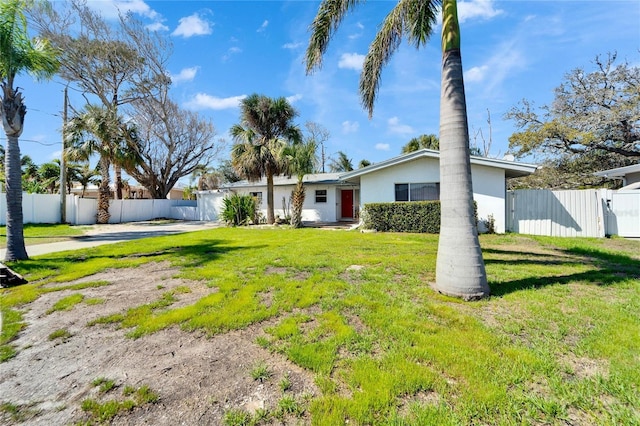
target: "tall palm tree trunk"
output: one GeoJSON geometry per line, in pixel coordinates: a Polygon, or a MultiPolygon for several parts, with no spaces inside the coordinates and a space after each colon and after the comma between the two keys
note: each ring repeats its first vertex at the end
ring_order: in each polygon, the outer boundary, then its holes
{"type": "Polygon", "coordinates": [[[305,199],[305,191],[304,186],[302,180],[298,180],[297,184],[292,193],[292,209],[291,226],[294,228],[300,228],[303,226],[302,221],[302,212],[305,199]]]}
{"type": "Polygon", "coordinates": [[[122,174],[122,167],[118,164],[114,164],[115,183],[116,191],[116,199],[121,200],[123,199],[123,195],[122,191],[123,187],[122,174]]]}
{"type": "Polygon", "coordinates": [[[6,261],[24,260],[28,258],[24,241],[23,226],[22,195],[21,169],[20,166],[20,150],[17,136],[11,136],[7,135],[7,144],[5,156],[5,163],[6,183],[5,181],[7,207],[6,218],[6,230],[7,246],[5,256],[6,261]]]}
{"type": "MultiPolygon", "coordinates": [[[[436,289],[442,293],[468,300],[478,299],[489,295],[490,291],[486,278],[486,272],[478,237],[474,211],[470,160],[468,127],[459,38],[452,49],[449,45],[443,49],[442,79],[440,113],[440,138],[441,224],[436,269],[436,289]]],[[[444,26],[451,17],[446,16],[447,12],[454,14],[455,26],[457,26],[457,20],[455,0],[449,0],[443,6],[444,26]]],[[[448,42],[443,39],[443,46],[448,42]]]]}
{"type": "Polygon", "coordinates": [[[110,191],[109,160],[104,154],[100,159],[101,182],[99,187],[98,194],[97,219],[97,224],[107,224],[110,217],[109,209],[110,191]]]}
{"type": "Polygon", "coordinates": [[[274,204],[274,182],[272,169],[268,168],[266,173],[267,181],[267,223],[271,225],[275,223],[274,204]]]}

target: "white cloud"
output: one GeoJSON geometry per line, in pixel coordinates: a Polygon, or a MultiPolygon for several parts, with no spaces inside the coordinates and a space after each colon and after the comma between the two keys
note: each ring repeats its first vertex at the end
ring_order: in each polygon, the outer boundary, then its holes
{"type": "Polygon", "coordinates": [[[269,25],[269,21],[267,20],[265,20],[262,24],[257,30],[257,32],[261,32],[265,31],[268,25],[269,25]]]}
{"type": "Polygon", "coordinates": [[[197,35],[207,35],[212,33],[212,28],[213,24],[200,17],[197,12],[187,17],[180,18],[178,26],[171,35],[187,38],[197,35]]]}
{"type": "Polygon", "coordinates": [[[482,82],[484,92],[493,96],[500,92],[500,88],[504,80],[513,77],[514,72],[525,67],[527,62],[527,57],[521,53],[521,49],[518,45],[518,39],[512,39],[495,47],[494,53],[483,64],[470,68],[464,75],[465,81],[471,83],[477,83],[482,82]]]}
{"type": "Polygon", "coordinates": [[[232,47],[228,49],[226,54],[222,57],[222,60],[225,62],[230,59],[233,55],[241,53],[242,51],[243,50],[238,47],[232,47]]]}
{"type": "Polygon", "coordinates": [[[377,143],[375,146],[376,151],[377,150],[384,151],[389,151],[390,149],[390,145],[387,143],[377,143]]]}
{"type": "Polygon", "coordinates": [[[169,29],[169,27],[158,21],[152,24],[147,25],[146,28],[150,31],[168,31],[169,29]]]}
{"type": "Polygon", "coordinates": [[[358,122],[344,121],[342,124],[342,132],[346,134],[350,133],[354,133],[358,131],[359,127],[359,123],[358,122]]]}
{"type": "Polygon", "coordinates": [[[473,0],[469,1],[458,2],[458,16],[460,23],[462,23],[469,19],[477,18],[490,19],[503,13],[503,10],[497,9],[494,8],[494,0],[473,0]]]}
{"type": "Polygon", "coordinates": [[[393,117],[388,119],[387,124],[388,122],[388,130],[392,133],[403,135],[412,134],[416,131],[410,126],[405,124],[401,124],[398,117],[393,117]]]}
{"type": "Polygon", "coordinates": [[[179,83],[188,81],[192,81],[195,77],[200,67],[196,66],[195,67],[185,68],[181,70],[178,74],[171,74],[171,79],[173,83],[179,83]]]}
{"type": "Polygon", "coordinates": [[[464,77],[465,82],[479,82],[483,81],[489,69],[489,66],[485,64],[485,65],[474,67],[465,72],[464,77]]]}
{"type": "Polygon", "coordinates": [[[359,22],[357,24],[356,22],[356,27],[358,30],[358,32],[354,33],[349,35],[348,38],[352,40],[356,39],[362,36],[363,33],[362,32],[364,29],[365,28],[363,24],[359,22]]]}
{"type": "Polygon", "coordinates": [[[296,94],[291,96],[286,97],[286,100],[291,104],[292,104],[302,99],[304,95],[300,94],[296,94]]]}
{"type": "Polygon", "coordinates": [[[294,42],[296,43],[290,42],[292,43],[287,43],[282,46],[285,49],[292,49],[290,50],[296,49],[299,47],[303,45],[303,43],[301,42],[294,42]]]}
{"type": "Polygon", "coordinates": [[[233,96],[234,97],[221,98],[202,93],[198,93],[190,100],[184,103],[184,106],[190,109],[198,110],[203,109],[208,109],[219,110],[230,109],[239,107],[240,103],[247,95],[233,96]]]}
{"type": "Polygon", "coordinates": [[[108,1],[88,1],[87,5],[94,10],[99,11],[104,18],[112,20],[118,18],[119,14],[125,14],[130,12],[136,14],[155,20],[161,20],[161,15],[152,9],[142,0],[110,0],[108,1]]]}
{"type": "Polygon", "coordinates": [[[352,69],[356,71],[361,71],[362,69],[365,56],[355,53],[346,53],[341,55],[338,65],[339,68],[348,69],[352,69]]]}

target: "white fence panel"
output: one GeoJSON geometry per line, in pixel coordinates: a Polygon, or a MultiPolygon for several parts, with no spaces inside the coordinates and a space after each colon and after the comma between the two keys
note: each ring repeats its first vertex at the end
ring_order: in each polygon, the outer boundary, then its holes
{"type": "Polygon", "coordinates": [[[571,237],[604,237],[605,233],[602,197],[597,190],[554,191],[546,190],[518,190],[507,192],[507,229],[512,232],[535,235],[571,237]]]}
{"type": "Polygon", "coordinates": [[[172,219],[193,221],[198,220],[198,211],[197,206],[193,207],[187,206],[177,206],[171,208],[171,212],[169,217],[172,219]]]}
{"type": "MultiPolygon", "coordinates": [[[[160,218],[169,218],[187,220],[198,220],[197,207],[197,201],[183,200],[152,200],[111,200],[109,211],[111,215],[109,223],[117,223],[142,221],[160,218]]],[[[31,194],[23,193],[23,223],[61,223],[61,204],[60,195],[40,194],[31,194]]],[[[66,221],[71,224],[78,225],[88,225],[96,223],[97,209],[97,199],[81,198],[75,195],[68,195],[66,199],[66,221]]],[[[6,197],[5,193],[0,193],[0,225],[6,225],[6,197]]]]}
{"type": "Polygon", "coordinates": [[[640,238],[640,191],[619,191],[613,193],[609,202],[609,210],[607,226],[607,233],[611,235],[618,235],[622,237],[631,237],[640,238]]]}
{"type": "Polygon", "coordinates": [[[220,192],[214,192],[205,191],[197,193],[198,199],[197,209],[198,211],[198,220],[203,221],[218,221],[223,208],[223,199],[227,194],[220,192]]]}

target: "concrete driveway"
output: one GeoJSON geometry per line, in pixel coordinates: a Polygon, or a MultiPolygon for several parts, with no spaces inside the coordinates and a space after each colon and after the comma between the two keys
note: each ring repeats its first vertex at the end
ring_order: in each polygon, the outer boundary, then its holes
{"type": "MultiPolygon", "coordinates": [[[[27,245],[27,252],[30,257],[56,252],[80,249],[150,237],[176,234],[214,228],[223,226],[217,222],[186,221],[182,222],[152,222],[137,222],[121,224],[93,225],[83,236],[73,237],[69,240],[47,244],[27,245]]],[[[6,249],[2,248],[0,252],[0,259],[4,259],[6,249]]]]}

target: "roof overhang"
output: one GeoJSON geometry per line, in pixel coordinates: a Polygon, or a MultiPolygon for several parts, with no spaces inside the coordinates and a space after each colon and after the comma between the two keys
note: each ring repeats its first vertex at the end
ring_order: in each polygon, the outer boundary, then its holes
{"type": "MultiPolygon", "coordinates": [[[[359,169],[349,172],[343,173],[339,178],[345,181],[357,181],[361,176],[390,167],[399,165],[422,158],[430,158],[439,160],[440,155],[439,151],[427,149],[423,149],[396,157],[359,169]]],[[[470,156],[471,165],[476,165],[504,169],[506,178],[512,178],[526,176],[534,173],[538,166],[533,164],[520,163],[512,161],[475,156],[470,156]]]]}
{"type": "Polygon", "coordinates": [[[638,164],[632,165],[618,168],[595,172],[594,175],[612,179],[620,178],[624,178],[627,174],[640,172],[640,163],[638,164]]]}

